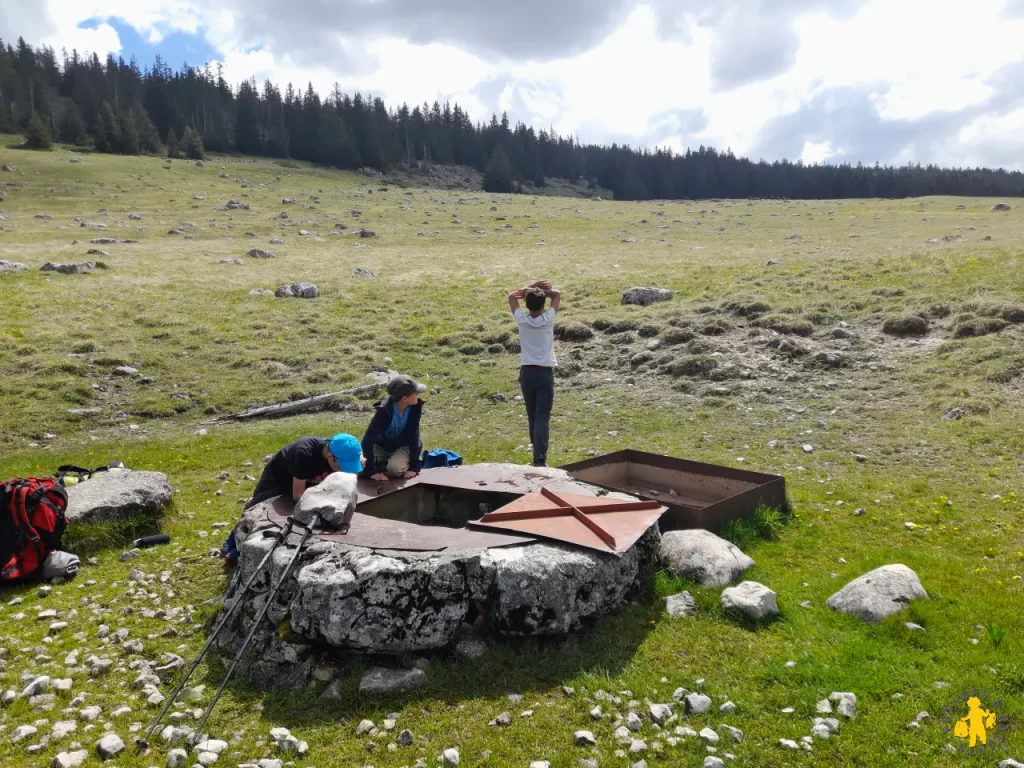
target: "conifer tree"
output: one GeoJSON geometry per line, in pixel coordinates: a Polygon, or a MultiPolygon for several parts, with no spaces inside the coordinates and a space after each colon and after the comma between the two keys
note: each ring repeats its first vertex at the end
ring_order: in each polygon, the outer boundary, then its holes
{"type": "Polygon", "coordinates": [[[166,141],[168,158],[178,158],[180,152],[178,140],[173,128],[168,129],[166,141]]]}
{"type": "Polygon", "coordinates": [[[186,158],[194,160],[202,160],[205,156],[205,152],[202,138],[198,133],[189,126],[185,128],[182,138],[181,145],[186,158]]]}
{"type": "Polygon", "coordinates": [[[28,124],[26,135],[26,140],[24,146],[30,149],[36,149],[41,150],[50,149],[51,145],[51,136],[47,125],[37,113],[33,115],[28,124]]]}
{"type": "Polygon", "coordinates": [[[58,129],[58,135],[61,142],[71,144],[77,144],[82,140],[84,133],[84,125],[78,108],[73,102],[69,102],[65,107],[62,114],[58,129]]]}
{"type": "Polygon", "coordinates": [[[500,146],[495,148],[484,174],[483,187],[486,192],[509,193],[515,191],[511,166],[507,155],[500,146]]]}

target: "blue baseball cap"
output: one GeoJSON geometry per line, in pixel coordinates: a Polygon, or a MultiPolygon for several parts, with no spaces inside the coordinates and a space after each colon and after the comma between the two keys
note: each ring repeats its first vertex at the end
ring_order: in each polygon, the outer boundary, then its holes
{"type": "Polygon", "coordinates": [[[330,439],[329,446],[330,451],[337,461],[342,472],[358,474],[362,471],[362,450],[360,442],[352,435],[341,433],[330,439]]]}

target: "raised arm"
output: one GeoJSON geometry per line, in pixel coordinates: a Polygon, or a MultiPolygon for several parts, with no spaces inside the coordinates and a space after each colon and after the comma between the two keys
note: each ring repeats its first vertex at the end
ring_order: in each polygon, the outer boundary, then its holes
{"type": "Polygon", "coordinates": [[[510,308],[513,314],[520,309],[520,301],[524,295],[524,289],[517,289],[508,294],[508,299],[510,308]]]}
{"type": "Polygon", "coordinates": [[[552,288],[547,288],[545,293],[550,300],[550,308],[557,312],[560,307],[561,292],[559,290],[552,288]]]}

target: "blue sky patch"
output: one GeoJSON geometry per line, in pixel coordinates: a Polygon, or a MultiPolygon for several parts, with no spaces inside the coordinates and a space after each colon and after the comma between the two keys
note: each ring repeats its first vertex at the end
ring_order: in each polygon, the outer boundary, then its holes
{"type": "Polygon", "coordinates": [[[152,44],[131,26],[116,18],[94,18],[79,24],[81,28],[94,29],[106,22],[117,31],[122,47],[121,56],[128,62],[134,55],[141,70],[150,67],[158,53],[172,70],[178,71],[185,62],[192,66],[202,67],[206,63],[219,58],[216,52],[200,35],[196,35],[174,32],[165,35],[159,43],[152,44]]]}

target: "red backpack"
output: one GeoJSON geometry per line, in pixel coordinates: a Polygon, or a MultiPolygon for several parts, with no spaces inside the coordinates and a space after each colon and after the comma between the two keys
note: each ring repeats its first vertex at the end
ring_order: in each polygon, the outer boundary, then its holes
{"type": "Polygon", "coordinates": [[[0,583],[24,579],[35,576],[50,553],[60,549],[62,536],[67,525],[65,513],[68,501],[67,492],[61,482],[48,478],[15,478],[0,486],[0,583]]]}

